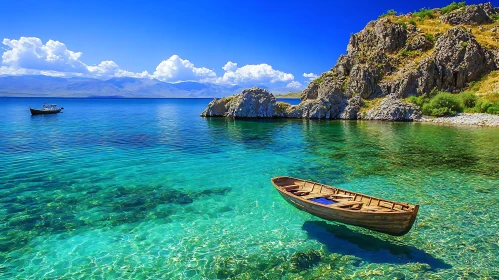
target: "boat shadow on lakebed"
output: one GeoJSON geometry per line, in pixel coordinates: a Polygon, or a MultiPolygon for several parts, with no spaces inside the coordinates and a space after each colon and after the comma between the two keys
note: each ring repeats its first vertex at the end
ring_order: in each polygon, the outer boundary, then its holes
{"type": "Polygon", "coordinates": [[[452,266],[415,247],[411,246],[395,244],[378,238],[373,236],[354,231],[343,225],[331,224],[321,221],[308,221],[303,224],[302,229],[306,231],[309,238],[316,240],[324,245],[330,253],[338,253],[344,255],[353,255],[365,261],[372,263],[391,263],[395,264],[418,263],[428,264],[433,269],[450,269],[452,266]]]}

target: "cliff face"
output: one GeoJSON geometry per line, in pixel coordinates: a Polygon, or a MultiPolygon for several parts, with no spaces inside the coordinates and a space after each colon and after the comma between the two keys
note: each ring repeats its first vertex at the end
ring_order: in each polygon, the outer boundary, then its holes
{"type": "MultiPolygon", "coordinates": [[[[360,32],[351,36],[347,49],[347,55],[341,56],[334,67],[309,84],[302,94],[302,102],[290,115],[309,118],[321,118],[410,120],[421,116],[417,108],[400,100],[412,95],[416,96],[435,90],[454,92],[462,90],[471,82],[478,80],[498,67],[497,50],[481,46],[469,26],[494,22],[492,16],[498,12],[489,4],[467,6],[442,16],[438,10],[433,11],[437,17],[434,21],[439,22],[447,30],[443,33],[425,33],[418,25],[417,18],[410,14],[391,18],[385,17],[371,22],[360,32]],[[360,114],[364,101],[376,98],[385,98],[378,106],[360,114]]],[[[482,28],[495,28],[492,26],[483,26],[482,28]]]]}
{"type": "MultiPolygon", "coordinates": [[[[453,92],[463,91],[471,82],[477,81],[490,72],[499,68],[499,29],[493,21],[499,11],[488,2],[487,4],[465,6],[445,14],[438,9],[427,11],[432,15],[413,14],[383,17],[368,23],[362,31],[351,36],[347,49],[347,54],[340,57],[334,67],[310,83],[301,95],[302,102],[295,106],[287,106],[278,112],[275,110],[262,115],[299,118],[407,120],[419,119],[421,114],[417,106],[407,103],[402,99],[411,96],[418,96],[434,90],[453,92]],[[370,103],[378,105],[371,107],[365,105],[370,103]]],[[[238,115],[223,113],[227,115],[238,115]]]]}

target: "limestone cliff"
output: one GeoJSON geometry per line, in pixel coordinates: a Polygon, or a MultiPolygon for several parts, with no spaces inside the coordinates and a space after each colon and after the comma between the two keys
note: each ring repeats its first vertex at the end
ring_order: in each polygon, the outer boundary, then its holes
{"type": "Polygon", "coordinates": [[[222,115],[236,117],[244,116],[337,119],[413,120],[421,116],[418,106],[406,103],[403,99],[412,96],[418,96],[434,90],[453,92],[462,91],[471,83],[479,80],[490,72],[499,69],[499,28],[494,19],[499,17],[498,10],[489,3],[462,7],[445,13],[439,9],[423,10],[418,13],[397,16],[392,14],[370,22],[363,30],[351,36],[347,49],[347,54],[340,57],[332,69],[322,74],[301,92],[301,104],[294,106],[275,106],[275,101],[260,97],[242,97],[245,92],[233,97],[240,101],[227,105],[221,100],[212,102],[202,116],[222,115]],[[246,104],[250,101],[262,100],[262,107],[246,104]],[[214,112],[220,109],[220,113],[214,112]]]}

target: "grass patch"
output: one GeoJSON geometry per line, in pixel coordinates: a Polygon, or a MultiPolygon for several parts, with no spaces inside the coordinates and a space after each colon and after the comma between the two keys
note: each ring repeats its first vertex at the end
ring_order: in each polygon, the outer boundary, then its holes
{"type": "Polygon", "coordinates": [[[413,51],[403,50],[400,52],[400,56],[405,57],[414,57],[420,54],[418,51],[413,51]]]}
{"type": "Polygon", "coordinates": [[[406,31],[407,29],[407,24],[403,21],[399,21],[398,24],[402,26],[406,31]]]}
{"type": "Polygon", "coordinates": [[[458,2],[460,3],[453,2],[447,6],[442,8],[441,9],[441,14],[446,14],[458,9],[466,6],[466,2],[464,1],[462,2],[458,2]]]}
{"type": "Polygon", "coordinates": [[[346,80],[343,84],[342,87],[342,91],[345,93],[347,89],[348,85],[348,82],[350,81],[346,80]]]}
{"type": "Polygon", "coordinates": [[[319,77],[314,80],[312,81],[315,83],[319,85],[323,83],[324,82],[324,78],[323,77],[319,77]]]}
{"type": "Polygon", "coordinates": [[[425,34],[425,37],[430,41],[435,42],[436,40],[434,35],[432,34],[425,34]]]}
{"type": "Polygon", "coordinates": [[[380,104],[383,99],[381,96],[380,98],[368,99],[362,99],[361,107],[359,111],[360,115],[361,114],[365,113],[371,109],[376,107],[380,104]]]}

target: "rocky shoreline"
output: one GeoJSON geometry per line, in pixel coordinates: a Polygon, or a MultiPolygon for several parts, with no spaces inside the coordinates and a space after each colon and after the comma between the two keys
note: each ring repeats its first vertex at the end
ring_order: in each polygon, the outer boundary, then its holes
{"type": "Polygon", "coordinates": [[[462,113],[454,116],[442,117],[435,118],[423,117],[419,119],[415,119],[415,121],[422,122],[428,122],[440,124],[453,125],[470,125],[474,126],[495,127],[499,127],[499,115],[495,115],[480,113],[471,114],[467,113],[462,113]]]}
{"type": "MultiPolygon", "coordinates": [[[[421,121],[438,123],[489,126],[498,126],[498,116],[483,114],[459,114],[455,116],[435,118],[423,117],[421,108],[426,106],[413,104],[410,100],[440,92],[453,94],[465,91],[491,73],[499,70],[499,9],[493,7],[490,3],[466,6],[444,14],[440,9],[426,10],[426,14],[411,13],[394,17],[381,17],[368,23],[364,29],[350,37],[346,55],[341,55],[334,67],[311,82],[301,93],[301,102],[297,105],[292,105],[282,102],[277,102],[275,97],[266,90],[256,88],[246,89],[235,95],[212,101],[201,115],[205,117],[215,116],[237,118],[271,118],[276,117],[289,118],[367,120],[402,121],[421,121]],[[439,26],[438,31],[433,25],[439,26]]],[[[464,107],[459,110],[450,110],[443,113],[426,110],[425,114],[440,115],[464,111],[464,107]]]]}
{"type": "MultiPolygon", "coordinates": [[[[201,116],[206,117],[250,118],[305,118],[301,116],[292,114],[298,105],[292,105],[282,102],[277,102],[275,97],[266,90],[257,88],[245,89],[240,94],[211,101],[201,116]]],[[[417,106],[410,104],[406,104],[397,99],[385,98],[378,107],[378,110],[369,110],[362,118],[359,114],[356,119],[363,120],[383,120],[400,121],[407,120],[419,122],[454,125],[468,125],[492,127],[499,127],[499,115],[495,115],[480,113],[461,113],[454,116],[432,118],[427,116],[422,116],[417,106]],[[393,108],[399,108],[394,111],[393,108]]],[[[335,118],[338,119],[346,119],[344,118],[335,118]]]]}

